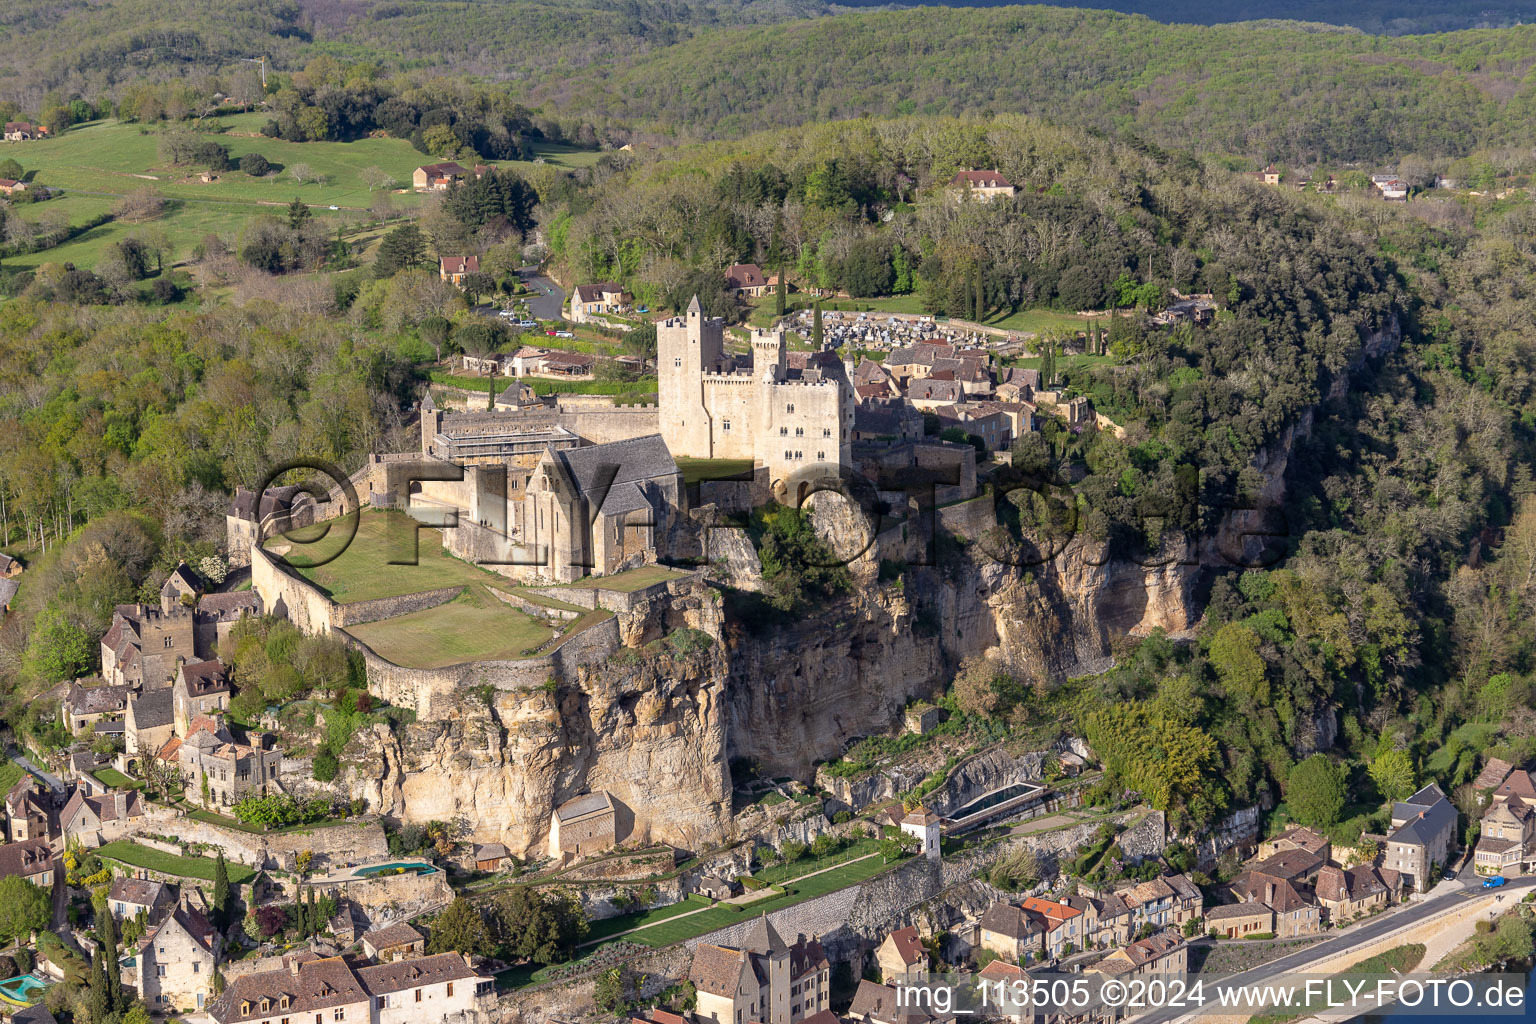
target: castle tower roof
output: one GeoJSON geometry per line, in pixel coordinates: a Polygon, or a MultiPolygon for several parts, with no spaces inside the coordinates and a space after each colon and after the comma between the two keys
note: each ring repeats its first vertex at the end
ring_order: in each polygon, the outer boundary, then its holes
{"type": "Polygon", "coordinates": [[[772,956],[788,951],[788,946],[769,922],[765,911],[753,925],[744,940],[743,948],[749,952],[772,956]]]}
{"type": "Polygon", "coordinates": [[[696,293],[692,298],[687,308],[686,312],[691,315],[697,313],[702,314],[702,306],[696,293]]]}

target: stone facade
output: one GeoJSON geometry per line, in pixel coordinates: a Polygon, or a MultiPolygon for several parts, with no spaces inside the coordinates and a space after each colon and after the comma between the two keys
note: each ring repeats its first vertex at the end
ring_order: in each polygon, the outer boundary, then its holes
{"type": "Polygon", "coordinates": [[[791,369],[783,331],[754,331],[751,338],[752,366],[742,369],[724,350],[724,321],[705,317],[696,297],[683,315],[657,323],[659,392],[662,435],[673,455],[709,459],[753,459],[765,463],[776,485],[797,471],[820,464],[835,470],[849,466],[855,400],[844,366],[834,353],[816,353],[803,370],[791,369]]]}

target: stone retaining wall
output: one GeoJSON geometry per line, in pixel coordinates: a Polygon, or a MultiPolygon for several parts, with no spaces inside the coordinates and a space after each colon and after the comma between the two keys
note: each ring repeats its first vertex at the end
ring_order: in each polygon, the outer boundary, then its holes
{"type": "Polygon", "coordinates": [[[251,555],[252,588],[261,596],[263,608],[270,614],[286,617],[305,635],[318,635],[330,632],[334,625],[332,615],[336,606],[314,586],[284,571],[269,553],[259,548],[252,548],[251,555]]]}
{"type": "MultiPolygon", "coordinates": [[[[388,847],[381,823],[377,818],[358,819],[333,825],[273,834],[249,833],[190,818],[182,818],[175,825],[175,835],[183,844],[200,844],[222,850],[227,859],[258,869],[292,870],[298,853],[308,850],[314,854],[316,869],[323,869],[333,864],[376,862],[388,856],[388,847]]],[[[144,837],[137,837],[134,841],[159,849],[180,853],[182,848],[144,837]]]]}
{"type": "Polygon", "coordinates": [[[337,898],[344,896],[362,907],[371,920],[377,913],[392,920],[406,919],[452,901],[453,892],[442,869],[425,875],[411,874],[387,875],[371,878],[327,879],[314,882],[310,887],[337,898]]]}
{"type": "Polygon", "coordinates": [[[383,620],[435,607],[447,603],[463,593],[464,586],[454,586],[439,589],[332,606],[330,619],[333,628],[364,624],[383,620]]]}

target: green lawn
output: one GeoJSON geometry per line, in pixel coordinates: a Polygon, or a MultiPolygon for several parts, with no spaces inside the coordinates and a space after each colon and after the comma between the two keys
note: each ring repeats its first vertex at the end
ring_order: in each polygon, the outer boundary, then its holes
{"type": "MultiPolygon", "coordinates": [[[[417,152],[406,139],[366,138],[350,142],[297,143],[263,137],[258,133],[269,115],[252,112],[214,120],[228,130],[201,134],[230,148],[232,161],[252,152],[263,154],[278,171],[257,179],[236,170],[221,172],[213,182],[200,181],[200,168],[170,166],[160,157],[161,128],[105,120],[74,128],[56,137],[6,149],[40,184],[68,190],[64,198],[18,208],[25,219],[34,220],[46,210],[63,210],[76,226],[96,214],[110,210],[122,196],[150,187],[167,199],[167,213],[154,224],[168,233],[180,259],[208,232],[234,235],[251,217],[264,212],[278,214],[295,197],[300,198],[322,217],[338,216],[327,209],[333,205],[356,214],[369,208],[377,195],[361,180],[364,168],[377,167],[391,175],[404,190],[389,197],[396,209],[414,209],[425,197],[408,190],[413,169],[434,159],[417,152]],[[298,183],[291,172],[301,164],[325,179],[298,183]]],[[[135,225],[111,222],[57,248],[6,260],[8,267],[33,268],[48,261],[93,266],[105,245],[131,232],[135,225]]],[[[554,165],[573,168],[593,165],[602,154],[546,143],[535,147],[535,155],[554,165]]],[[[527,168],[531,163],[511,161],[487,161],[470,156],[460,163],[527,168]]]]}
{"type": "MultiPolygon", "coordinates": [[[[1100,365],[1114,364],[1115,360],[1113,356],[1101,355],[1077,354],[1079,355],[1058,355],[1057,362],[1058,372],[1100,365]]],[[[1040,370],[1041,357],[1021,357],[1007,359],[1007,365],[1040,370]]]]}
{"type": "Polygon", "coordinates": [[[478,584],[446,604],[381,621],[349,627],[347,631],[374,650],[380,656],[396,664],[414,668],[435,668],[481,660],[510,660],[529,656],[526,652],[551,638],[551,631],[530,616],[500,601],[478,584]]]}
{"type": "Polygon", "coordinates": [[[681,914],[713,906],[713,901],[697,894],[689,894],[684,900],[671,905],[634,914],[624,915],[591,922],[588,935],[589,940],[597,940],[606,938],[628,929],[663,921],[681,914]]]}
{"type": "Polygon", "coordinates": [[[140,789],[145,784],[141,781],[132,779],[112,767],[104,767],[92,773],[95,778],[110,788],[140,789]]]}
{"type": "Polygon", "coordinates": [[[1018,311],[1004,316],[997,316],[983,321],[986,325],[1007,330],[1034,333],[1053,331],[1060,332],[1073,332],[1085,329],[1094,320],[1076,314],[1046,309],[1035,308],[1018,311]]]}
{"type": "Polygon", "coordinates": [[[707,480],[728,480],[740,477],[749,478],[754,466],[754,459],[708,459],[681,457],[675,457],[675,461],[684,478],[685,485],[707,480]]]}
{"type": "Polygon", "coordinates": [[[345,517],[326,523],[330,528],[324,537],[313,541],[321,526],[295,531],[291,538],[273,538],[264,546],[271,548],[295,541],[285,556],[295,571],[340,604],[420,592],[452,586],[476,583],[508,586],[508,580],[451,555],[443,549],[440,532],[427,528],[417,529],[417,521],[402,512],[390,510],[364,510],[357,521],[356,534],[348,545],[345,517]],[[338,557],[319,565],[311,564],[336,552],[343,544],[347,545],[338,557]],[[392,560],[402,562],[412,559],[414,550],[415,564],[390,564],[392,560]]]}
{"type": "Polygon", "coordinates": [[[21,766],[8,759],[2,759],[0,763],[0,792],[8,793],[27,772],[21,766]]]}
{"type": "Polygon", "coordinates": [[[782,863],[766,867],[754,873],[754,877],[766,883],[777,884],[787,879],[801,876],[858,858],[879,851],[879,839],[865,839],[835,853],[819,858],[808,856],[787,864],[782,863]]]}
{"type": "MultiPolygon", "coordinates": [[[[116,861],[126,865],[183,877],[213,881],[216,861],[206,857],[186,857],[149,848],[127,841],[116,841],[102,846],[94,851],[104,859],[116,861]]],[[[228,879],[235,884],[247,882],[254,876],[254,872],[244,865],[229,860],[227,864],[228,879]]]]}
{"type": "MultiPolygon", "coordinates": [[[[764,913],[770,913],[849,886],[870,878],[891,866],[882,862],[882,858],[874,857],[793,883],[785,893],[745,905],[722,904],[698,914],[662,921],[626,936],[622,940],[658,947],[686,940],[764,913]]],[[[644,915],[634,915],[635,920],[640,920],[644,915]]]]}
{"type": "Polygon", "coordinates": [[[620,592],[633,592],[661,582],[684,577],[686,573],[659,565],[647,565],[610,576],[594,578],[574,585],[579,586],[590,586],[599,589],[620,592]]]}

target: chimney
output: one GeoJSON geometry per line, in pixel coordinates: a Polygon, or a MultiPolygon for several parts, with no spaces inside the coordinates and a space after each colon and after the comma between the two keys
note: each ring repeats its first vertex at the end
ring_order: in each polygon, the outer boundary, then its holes
{"type": "Polygon", "coordinates": [[[299,960],[296,956],[288,957],[288,964],[291,974],[296,977],[299,975],[301,965],[299,960]]]}
{"type": "Polygon", "coordinates": [[[1274,899],[1275,887],[1274,883],[1266,883],[1266,903],[1272,903],[1274,899]]]}
{"type": "Polygon", "coordinates": [[[127,818],[127,806],[128,794],[124,791],[119,790],[113,793],[115,811],[118,819],[121,820],[127,818]]]}

